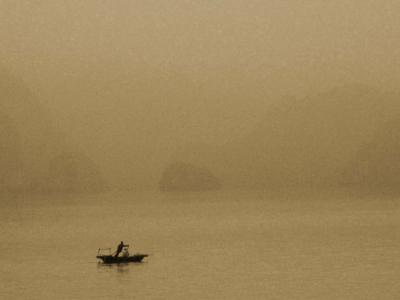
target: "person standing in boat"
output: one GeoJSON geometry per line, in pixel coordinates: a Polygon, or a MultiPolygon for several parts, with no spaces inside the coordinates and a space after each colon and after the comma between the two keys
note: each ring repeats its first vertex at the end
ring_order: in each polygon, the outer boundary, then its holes
{"type": "Polygon", "coordinates": [[[121,252],[123,249],[125,245],[124,245],[123,241],[121,241],[117,248],[117,250],[115,256],[115,257],[119,257],[118,256],[121,252]]]}

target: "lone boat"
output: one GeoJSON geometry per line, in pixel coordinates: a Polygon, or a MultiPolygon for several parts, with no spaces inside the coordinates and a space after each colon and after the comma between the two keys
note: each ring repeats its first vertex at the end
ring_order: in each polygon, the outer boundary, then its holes
{"type": "Polygon", "coordinates": [[[111,248],[99,248],[98,251],[96,258],[100,260],[104,263],[106,264],[121,263],[126,263],[131,262],[140,263],[146,257],[148,257],[148,254],[140,254],[138,253],[133,255],[129,255],[129,250],[128,252],[129,245],[124,245],[122,251],[121,256],[115,256],[116,252],[112,253],[111,252],[111,248]],[[104,252],[108,252],[107,254],[104,252]]]}

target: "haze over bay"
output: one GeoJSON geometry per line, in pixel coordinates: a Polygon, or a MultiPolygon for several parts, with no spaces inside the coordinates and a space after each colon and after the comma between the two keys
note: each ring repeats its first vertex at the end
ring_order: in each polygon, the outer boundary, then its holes
{"type": "Polygon", "coordinates": [[[0,295],[8,299],[205,299],[398,299],[400,268],[399,211],[400,177],[400,66],[400,3],[390,0],[316,1],[193,1],[183,0],[161,1],[54,1],[2,0],[0,4],[0,261],[0,295]],[[132,253],[141,252],[151,254],[144,263],[112,266],[97,264],[95,257],[98,247],[116,247],[121,240],[130,244],[132,253]]]}

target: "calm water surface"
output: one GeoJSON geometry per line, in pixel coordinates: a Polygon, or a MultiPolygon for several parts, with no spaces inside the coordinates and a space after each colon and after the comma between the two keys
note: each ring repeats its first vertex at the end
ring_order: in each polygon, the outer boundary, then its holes
{"type": "Polygon", "coordinates": [[[0,299],[399,299],[400,291],[400,200],[394,197],[314,196],[275,196],[262,193],[219,193],[189,194],[127,193],[82,196],[25,197],[2,198],[0,202],[0,299]],[[133,252],[150,253],[146,263],[107,266],[96,263],[95,255],[99,247],[116,247],[120,240],[130,244],[133,252]]]}

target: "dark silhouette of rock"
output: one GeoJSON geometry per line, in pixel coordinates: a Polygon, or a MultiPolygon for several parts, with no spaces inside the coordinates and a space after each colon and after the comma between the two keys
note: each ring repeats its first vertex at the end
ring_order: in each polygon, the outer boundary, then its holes
{"type": "Polygon", "coordinates": [[[209,170],[192,165],[187,163],[178,162],[170,165],[165,169],[162,175],[161,179],[159,183],[160,190],[165,191],[202,191],[215,190],[219,189],[221,185],[219,181],[209,170]]]}

